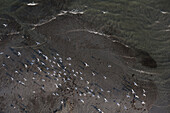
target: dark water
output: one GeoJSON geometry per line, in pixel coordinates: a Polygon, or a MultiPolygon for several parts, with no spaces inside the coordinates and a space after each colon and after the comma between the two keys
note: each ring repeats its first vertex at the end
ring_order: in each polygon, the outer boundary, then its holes
{"type": "MultiPolygon", "coordinates": [[[[170,4],[169,0],[104,0],[75,0],[71,1],[67,0],[62,0],[58,1],[52,0],[35,0],[35,3],[40,3],[35,6],[29,6],[26,4],[33,1],[30,0],[0,0],[0,41],[8,41],[8,37],[18,33],[24,37],[34,37],[26,43],[32,45],[33,41],[41,42],[45,42],[43,37],[50,36],[52,37],[51,33],[55,34],[55,31],[51,30],[51,32],[45,32],[51,29],[41,30],[41,24],[50,22],[53,19],[61,12],[61,10],[67,11],[80,12],[85,12],[78,19],[89,25],[91,30],[116,37],[123,43],[133,48],[139,49],[146,52],[153,58],[157,65],[155,66],[143,66],[139,62],[129,68],[138,73],[140,73],[137,78],[142,81],[148,80],[152,81],[157,89],[157,97],[152,99],[154,100],[151,109],[147,112],[156,113],[168,113],[170,109],[170,7],[169,9],[170,4]],[[40,31],[36,31],[32,30],[35,25],[40,26],[40,31]]],[[[21,42],[24,40],[18,40],[18,43],[21,42]]],[[[48,25],[44,27],[48,28],[48,25]]],[[[72,37],[72,34],[68,36],[72,37]]],[[[105,111],[108,113],[111,111],[105,111]]]]}

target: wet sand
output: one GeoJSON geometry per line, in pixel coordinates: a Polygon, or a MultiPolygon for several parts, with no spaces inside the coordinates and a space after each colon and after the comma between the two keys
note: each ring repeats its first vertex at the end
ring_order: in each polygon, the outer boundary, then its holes
{"type": "MultiPolygon", "coordinates": [[[[148,78],[157,75],[134,71],[133,68],[136,65],[144,66],[148,68],[156,68],[157,65],[154,59],[152,59],[148,53],[131,47],[126,45],[117,37],[110,37],[92,32],[91,26],[83,22],[79,17],[81,15],[70,15],[59,16],[53,21],[37,27],[30,32],[29,36],[24,37],[19,34],[9,36],[4,40],[0,41],[0,52],[4,52],[0,56],[0,109],[1,113],[81,113],[149,113],[157,113],[157,111],[151,111],[153,105],[157,98],[157,88],[154,82],[148,78]]],[[[166,110],[165,113],[169,113],[166,110]]]]}

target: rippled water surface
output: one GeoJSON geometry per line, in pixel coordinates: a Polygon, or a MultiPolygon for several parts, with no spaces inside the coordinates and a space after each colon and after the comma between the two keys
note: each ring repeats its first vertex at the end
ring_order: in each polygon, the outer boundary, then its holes
{"type": "Polygon", "coordinates": [[[0,113],[16,113],[20,112],[27,113],[52,113],[50,112],[63,113],[98,113],[165,113],[170,113],[170,7],[170,0],[57,0],[4,0],[0,0],[0,66],[0,113]]]}

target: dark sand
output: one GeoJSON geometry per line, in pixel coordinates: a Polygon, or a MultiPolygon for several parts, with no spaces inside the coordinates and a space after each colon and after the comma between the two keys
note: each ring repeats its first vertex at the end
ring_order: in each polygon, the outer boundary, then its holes
{"type": "MultiPolygon", "coordinates": [[[[17,35],[11,35],[0,41],[0,52],[4,52],[0,56],[0,113],[103,113],[149,113],[160,113],[159,111],[151,111],[153,104],[157,98],[157,88],[153,81],[146,78],[156,75],[143,72],[139,73],[132,68],[136,65],[145,66],[148,68],[154,68],[157,66],[155,61],[151,58],[147,52],[126,46],[116,37],[109,37],[89,32],[91,27],[80,20],[78,15],[66,15],[57,17],[56,19],[48,23],[35,28],[31,32],[32,34],[25,38],[19,34],[17,35]],[[39,49],[42,53],[38,53],[39,49]],[[67,59],[71,56],[71,60],[67,59]]],[[[168,113],[166,110],[162,113],[168,113]]]]}

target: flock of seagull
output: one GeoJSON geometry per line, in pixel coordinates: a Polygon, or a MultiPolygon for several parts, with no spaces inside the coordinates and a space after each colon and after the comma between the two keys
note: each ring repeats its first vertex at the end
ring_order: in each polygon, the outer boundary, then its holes
{"type": "MultiPolygon", "coordinates": [[[[103,99],[103,102],[106,103],[110,101],[107,97],[105,97],[102,93],[106,92],[107,93],[111,93],[111,91],[110,90],[106,91],[105,89],[101,87],[96,85],[97,87],[98,92],[96,94],[95,90],[97,89],[92,89],[91,86],[92,83],[86,79],[85,78],[86,74],[81,71],[72,68],[72,62],[71,64],[72,58],[70,57],[66,57],[68,58],[63,59],[59,53],[57,52],[52,53],[52,57],[47,57],[49,56],[45,55],[41,49],[36,50],[32,49],[36,54],[37,55],[33,54],[31,55],[32,59],[28,60],[29,59],[25,58],[25,62],[20,62],[23,67],[24,68],[28,71],[29,70],[33,72],[32,80],[35,81],[39,79],[37,75],[40,75],[42,85],[43,84],[40,89],[44,91],[45,93],[46,89],[44,83],[48,80],[54,80],[55,82],[53,85],[55,86],[56,90],[55,92],[52,92],[52,95],[57,96],[61,96],[61,93],[59,89],[65,88],[65,90],[72,92],[77,92],[79,97],[81,98],[77,99],[83,104],[85,104],[86,100],[80,97],[84,97],[89,96],[92,98],[95,97],[98,99],[103,99]],[[70,84],[72,85],[67,85],[68,82],[72,84],[74,80],[77,80],[77,83],[84,84],[83,86],[76,85],[70,84]],[[84,91],[81,90],[84,89],[84,91]]],[[[6,75],[9,76],[12,81],[16,81],[17,83],[21,85],[26,86],[29,81],[26,76],[23,78],[19,80],[18,77],[22,73],[24,69],[19,69],[17,70],[16,70],[12,73],[6,72],[6,75]],[[18,76],[13,76],[14,74],[18,76]]],[[[131,98],[132,94],[134,97],[133,98],[138,99],[140,98],[136,93],[134,89],[130,89],[132,91],[127,93],[126,98],[131,98]]],[[[20,58],[22,57],[22,52],[16,50],[12,48],[9,49],[13,52],[13,54],[20,58]]],[[[13,57],[4,53],[6,52],[0,52],[0,57],[5,57],[14,61],[14,58],[11,58],[13,57]]],[[[124,110],[128,110],[128,107],[118,102],[115,102],[117,106],[118,107],[119,107],[123,106],[124,110]]],[[[90,68],[90,65],[86,62],[82,62],[83,68],[90,68]]],[[[104,113],[104,110],[93,105],[94,108],[100,113],[104,113]]],[[[8,68],[8,67],[4,60],[2,64],[0,65],[4,68],[8,68]]],[[[147,90],[143,89],[143,97],[146,97],[146,91],[147,90]]],[[[97,73],[93,71],[91,73],[92,77],[97,75],[97,73]]],[[[133,82],[134,87],[138,87],[138,84],[136,82],[133,82]]],[[[103,80],[107,80],[107,76],[103,76],[103,80]]],[[[145,105],[145,101],[141,101],[141,105],[145,105]]],[[[111,68],[113,67],[109,64],[107,68],[111,68]]],[[[35,94],[37,90],[33,90],[32,93],[35,94]]],[[[65,104],[63,100],[61,100],[61,104],[65,104]]],[[[14,106],[13,104],[13,108],[16,108],[15,104],[14,106]]]]}

